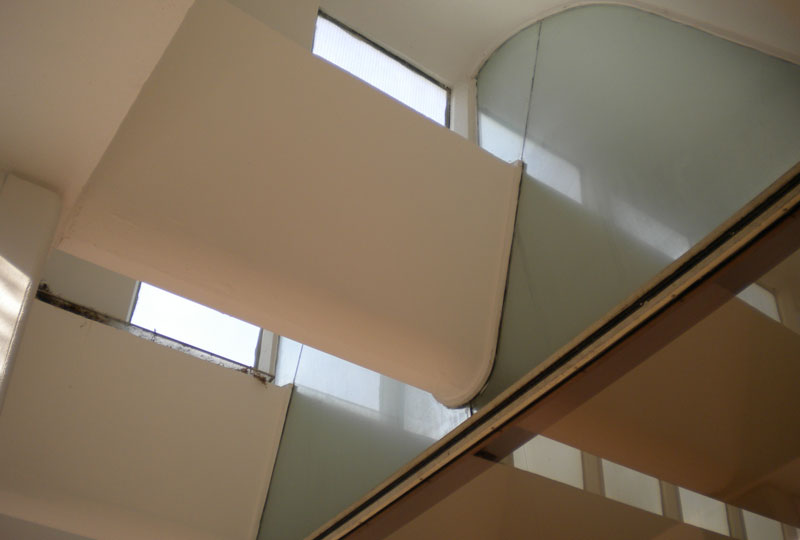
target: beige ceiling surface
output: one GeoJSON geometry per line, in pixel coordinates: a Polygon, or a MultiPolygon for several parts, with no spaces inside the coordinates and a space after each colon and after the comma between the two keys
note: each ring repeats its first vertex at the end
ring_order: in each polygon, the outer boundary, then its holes
{"type": "Polygon", "coordinates": [[[488,470],[389,536],[389,540],[420,540],[454,538],[461,540],[511,540],[516,539],[561,540],[589,539],[596,540],[643,540],[647,539],[672,540],[703,540],[722,539],[726,537],[688,525],[505,465],[494,465],[488,470]]]}
{"type": "Polygon", "coordinates": [[[227,0],[232,4],[309,50],[312,46],[316,20],[319,4],[319,0],[227,0]]]}
{"type": "Polygon", "coordinates": [[[491,367],[502,299],[520,171],[320,59],[223,1],[203,0],[194,4],[94,173],[73,214],[59,248],[100,265],[168,289],[297,340],[427,390],[448,404],[462,403],[481,388],[491,367]]]}
{"type": "MultiPolygon", "coordinates": [[[[322,0],[320,8],[451,86],[472,76],[488,55],[515,32],[530,23],[569,7],[590,3],[571,0],[508,0],[488,2],[484,0],[406,0],[402,2],[391,0],[322,0]]],[[[660,0],[628,0],[614,3],[637,6],[710,31],[800,63],[800,4],[792,0],[660,0]]]]}
{"type": "Polygon", "coordinates": [[[60,194],[67,207],[73,203],[183,18],[193,0],[140,0],[125,2],[110,2],[106,0],[18,0],[0,2],[0,158],[0,169],[10,169],[25,178],[36,181],[60,194]]]}
{"type": "Polygon", "coordinates": [[[791,511],[770,515],[786,522],[800,524],[800,485],[797,481],[797,459],[800,454],[800,409],[796,406],[797,385],[800,378],[800,336],[735,298],[668,346],[545,431],[545,435],[610,460],[716,498],[765,512],[765,508],[751,504],[759,498],[746,496],[754,490],[779,491],[791,511]]]}

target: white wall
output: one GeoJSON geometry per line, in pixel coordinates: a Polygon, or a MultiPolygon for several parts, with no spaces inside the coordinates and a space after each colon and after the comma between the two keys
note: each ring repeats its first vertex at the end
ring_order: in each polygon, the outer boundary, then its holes
{"type": "Polygon", "coordinates": [[[238,7],[253,17],[261,21],[303,47],[310,51],[312,46],[316,20],[319,4],[319,0],[293,0],[289,2],[282,0],[227,0],[232,4],[238,7]]]}
{"type": "Polygon", "coordinates": [[[133,2],[110,2],[106,0],[27,0],[0,2],[0,70],[2,77],[0,88],[0,167],[36,180],[61,195],[66,209],[72,205],[107,147],[142,86],[162,54],[193,0],[137,0],[133,2]]]}
{"type": "Polygon", "coordinates": [[[0,411],[3,402],[29,307],[34,295],[39,277],[54,234],[62,203],[55,193],[10,174],[6,175],[0,171],[0,411]]]}
{"type": "Polygon", "coordinates": [[[165,538],[196,539],[244,539],[255,538],[291,390],[263,383],[249,375],[217,366],[36,301],[33,305],[0,421],[0,507],[6,515],[90,538],[117,539],[165,538]]]}

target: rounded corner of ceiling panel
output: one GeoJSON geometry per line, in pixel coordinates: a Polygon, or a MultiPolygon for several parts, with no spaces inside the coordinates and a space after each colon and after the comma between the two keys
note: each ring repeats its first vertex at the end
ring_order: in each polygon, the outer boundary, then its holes
{"type": "Polygon", "coordinates": [[[457,388],[451,387],[451,391],[446,393],[438,392],[433,392],[434,398],[440,403],[446,407],[453,409],[461,408],[469,405],[470,401],[479,395],[487,385],[494,363],[494,355],[491,355],[478,375],[466,384],[457,388]]]}

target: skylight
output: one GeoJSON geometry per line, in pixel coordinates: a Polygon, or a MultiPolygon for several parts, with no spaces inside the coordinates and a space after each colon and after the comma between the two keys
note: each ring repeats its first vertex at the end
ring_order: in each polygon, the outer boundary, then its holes
{"type": "Polygon", "coordinates": [[[368,42],[323,16],[318,16],[313,48],[313,53],[327,60],[424,115],[442,125],[446,125],[448,94],[446,89],[402,63],[368,42]]]}
{"type": "Polygon", "coordinates": [[[135,307],[131,319],[133,324],[225,358],[254,367],[260,328],[220,312],[145,283],[141,283],[135,307]]]}

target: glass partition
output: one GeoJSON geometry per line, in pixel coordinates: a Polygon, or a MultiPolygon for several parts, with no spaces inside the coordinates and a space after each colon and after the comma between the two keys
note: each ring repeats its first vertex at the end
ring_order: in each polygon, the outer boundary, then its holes
{"type": "MultiPolygon", "coordinates": [[[[791,225],[747,248],[750,254],[736,260],[691,293],[694,324],[672,320],[667,340],[658,330],[642,330],[639,340],[664,340],[663,347],[633,347],[634,353],[619,352],[597,363],[615,374],[602,384],[576,377],[503,428],[512,438],[529,439],[506,454],[492,454],[493,443],[462,458],[460,474],[473,474],[463,482],[440,480],[442,484],[456,486],[444,496],[428,495],[431,503],[404,522],[396,517],[392,540],[411,540],[422,537],[501,538],[685,539],[796,540],[800,535],[800,411],[795,404],[800,371],[800,250],[791,252],[800,245],[800,193],[796,193],[791,225]],[[739,292],[755,287],[772,296],[777,313],[741,298],[739,292]],[[710,293],[717,308],[708,307],[710,293]]],[[[414,497],[425,497],[423,485],[414,497]]]]}
{"type": "MultiPolygon", "coordinates": [[[[800,156],[800,67],[663,18],[629,8],[605,5],[576,8],[543,20],[512,37],[486,62],[477,79],[480,145],[504,160],[525,162],[495,367],[485,390],[470,405],[479,410],[509,386],[629,298],[793,166],[800,156]]],[[[610,387],[613,396],[560,418],[530,442],[475,479],[476,492],[456,490],[441,502],[464,521],[436,518],[420,529],[401,527],[391,538],[515,536],[508,527],[532,523],[581,538],[743,537],[780,530],[790,534],[800,522],[787,513],[775,512],[764,500],[788,509],[787,500],[754,495],[758,480],[790,466],[783,479],[790,483],[797,454],[793,364],[784,358],[777,372],[754,365],[774,343],[771,336],[744,343],[726,337],[745,337],[764,324],[789,326],[782,310],[795,310],[770,282],[761,280],[721,309],[714,337],[701,343],[683,335],[667,357],[655,356],[610,387]],[[500,529],[483,530],[471,518],[496,510],[500,529]],[[726,319],[747,313],[756,326],[730,327],[726,319]],[[596,521],[578,520],[582,507],[590,510],[596,521]],[[737,365],[726,356],[747,353],[737,365]]],[[[358,500],[469,415],[467,411],[447,411],[423,393],[284,339],[276,377],[296,385],[261,527],[260,538],[303,538],[358,500]]]]}
{"type": "Polygon", "coordinates": [[[626,7],[600,5],[576,8],[543,20],[512,37],[490,57],[478,75],[479,144],[507,162],[522,158],[526,169],[521,188],[504,310],[495,367],[486,391],[473,402],[480,408],[525,373],[639,290],[643,285],[791,167],[800,158],[800,67],[661,17],[626,7]]]}
{"type": "Polygon", "coordinates": [[[303,538],[353,503],[388,477],[395,471],[469,417],[469,409],[449,409],[438,403],[431,394],[284,337],[280,337],[275,384],[295,384],[287,416],[262,522],[259,538],[303,538]]]}

